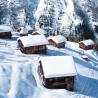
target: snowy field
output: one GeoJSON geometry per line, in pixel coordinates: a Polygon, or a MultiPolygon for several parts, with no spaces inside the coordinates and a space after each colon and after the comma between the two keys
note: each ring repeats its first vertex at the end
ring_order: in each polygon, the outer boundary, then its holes
{"type": "Polygon", "coordinates": [[[17,39],[18,35],[16,32],[14,35],[13,33],[13,38],[9,40],[6,40],[0,39],[0,98],[98,98],[98,57],[97,53],[93,50],[84,51],[79,48],[77,43],[69,42],[66,43],[66,47],[64,48],[59,49],[51,46],[48,46],[48,50],[46,55],[31,54],[31,55],[26,54],[22,54],[18,48],[17,47],[17,39]],[[64,89],[60,90],[47,89],[43,87],[40,80],[39,79],[37,72],[38,63],[38,59],[43,56],[56,56],[59,55],[70,55],[74,57],[74,59],[78,75],[76,76],[75,85],[75,91],[73,92],[68,91],[64,89]],[[87,61],[82,58],[82,54],[83,56],[84,54],[89,57],[87,61]]]}

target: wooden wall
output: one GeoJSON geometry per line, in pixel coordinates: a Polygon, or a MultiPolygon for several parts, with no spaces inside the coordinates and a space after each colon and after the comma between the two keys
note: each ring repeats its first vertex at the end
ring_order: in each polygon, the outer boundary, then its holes
{"type": "Polygon", "coordinates": [[[35,53],[39,54],[44,53],[45,54],[47,49],[46,45],[40,45],[36,46],[24,47],[21,41],[19,39],[18,44],[19,49],[20,47],[21,52],[25,53],[26,54],[30,54],[35,53]]]}
{"type": "Polygon", "coordinates": [[[91,49],[95,46],[94,45],[90,45],[86,46],[83,42],[80,42],[79,45],[79,47],[85,50],[91,49]]]}
{"type": "Polygon", "coordinates": [[[28,36],[28,34],[20,34],[20,36],[28,36]]]}
{"type": "Polygon", "coordinates": [[[73,76],[57,77],[50,78],[46,78],[45,79],[44,74],[42,67],[41,60],[40,62],[40,66],[38,67],[38,71],[39,77],[42,81],[43,86],[47,87],[45,88],[54,89],[68,89],[66,90],[73,91],[74,89],[74,81],[75,77],[73,76]]]}
{"type": "Polygon", "coordinates": [[[59,43],[57,43],[51,39],[47,40],[49,41],[49,45],[51,45],[55,47],[61,48],[65,48],[65,42],[59,43]]]}
{"type": "Polygon", "coordinates": [[[0,38],[10,38],[11,39],[12,34],[10,33],[12,32],[0,32],[0,38]]]}

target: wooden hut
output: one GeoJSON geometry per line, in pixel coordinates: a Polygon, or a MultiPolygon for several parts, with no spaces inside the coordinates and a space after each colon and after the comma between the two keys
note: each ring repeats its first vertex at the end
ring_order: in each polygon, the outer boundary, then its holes
{"type": "Polygon", "coordinates": [[[38,30],[32,33],[32,35],[38,35],[42,34],[46,36],[47,36],[47,32],[46,31],[42,29],[38,29],[38,30]]]}
{"type": "Polygon", "coordinates": [[[38,69],[38,74],[40,78],[40,81],[41,79],[43,85],[47,88],[52,89],[61,89],[74,90],[74,83],[75,77],[77,74],[76,69],[74,63],[73,57],[71,56],[51,56],[47,57],[44,57],[40,58],[39,63],[40,63],[38,69]]]}
{"type": "Polygon", "coordinates": [[[94,46],[94,41],[90,39],[82,41],[79,42],[79,47],[85,50],[92,49],[94,46]]]}
{"type": "Polygon", "coordinates": [[[11,38],[12,35],[11,31],[12,31],[11,27],[10,27],[6,25],[0,25],[0,38],[11,38]]]}
{"type": "Polygon", "coordinates": [[[63,37],[65,36],[59,35],[55,36],[52,36],[48,37],[49,45],[52,45],[59,48],[64,48],[65,47],[66,39],[63,37]]]}
{"type": "Polygon", "coordinates": [[[26,53],[24,54],[38,53],[46,53],[47,48],[46,47],[47,43],[48,44],[47,38],[46,40],[45,36],[41,35],[34,35],[28,34],[28,36],[23,36],[18,38],[18,47],[20,48],[21,52],[26,53]]]}
{"type": "Polygon", "coordinates": [[[20,32],[20,36],[27,36],[28,35],[28,31],[25,27],[21,27],[20,32]]]}

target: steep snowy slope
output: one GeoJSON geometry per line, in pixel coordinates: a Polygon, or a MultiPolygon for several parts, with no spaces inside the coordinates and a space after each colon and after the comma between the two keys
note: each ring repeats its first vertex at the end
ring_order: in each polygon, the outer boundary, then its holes
{"type": "MultiPolygon", "coordinates": [[[[6,40],[0,39],[0,98],[45,98],[43,97],[50,98],[91,98],[98,98],[98,59],[98,55],[94,56],[95,51],[93,50],[84,51],[85,55],[87,55],[89,59],[89,61],[84,60],[81,56],[82,56],[82,50],[79,48],[77,43],[75,43],[67,41],[66,43],[66,47],[64,48],[59,49],[52,46],[47,45],[48,50],[46,55],[31,54],[29,55],[21,53],[17,46],[16,40],[15,40],[13,36],[13,40],[6,40]],[[61,90],[61,89],[56,90],[44,88],[38,76],[37,70],[38,66],[38,61],[39,57],[50,56],[58,56],[66,55],[70,55],[74,57],[74,59],[78,75],[77,75],[75,83],[75,91],[73,92],[68,91],[64,89],[61,90]]],[[[15,34],[14,36],[18,34],[16,33],[17,34],[14,33],[15,34]]]]}
{"type": "Polygon", "coordinates": [[[11,24],[13,28],[17,29],[20,26],[26,26],[24,25],[29,24],[34,28],[43,28],[48,31],[49,34],[54,34],[52,33],[59,34],[63,34],[68,40],[77,41],[84,39],[93,38],[95,38],[97,35],[92,24],[92,21],[97,21],[98,17],[97,11],[98,7],[98,1],[96,0],[58,0],[0,0],[3,5],[3,9],[0,12],[0,23],[4,23],[11,24]]]}
{"type": "Polygon", "coordinates": [[[82,39],[86,39],[90,38],[95,39],[93,38],[97,36],[94,33],[93,24],[92,26],[92,21],[96,20],[97,18],[96,10],[97,6],[97,1],[95,0],[92,1],[88,0],[84,1],[86,0],[57,0],[59,1],[53,0],[40,0],[40,2],[38,6],[38,8],[35,14],[36,20],[35,28],[43,28],[47,30],[48,32],[57,34],[61,33],[70,40],[75,39],[74,41],[78,41],[82,39]],[[55,6],[54,4],[55,2],[55,6]],[[51,27],[51,31],[50,29],[51,27]],[[44,7],[41,7],[42,6],[44,7]]]}
{"type": "Polygon", "coordinates": [[[44,0],[40,0],[40,2],[38,6],[38,8],[35,14],[37,21],[36,19],[36,23],[35,27],[38,28],[38,26],[41,27],[46,28],[47,26],[53,28],[53,30],[54,34],[56,30],[57,31],[62,32],[65,28],[65,32],[67,32],[66,30],[71,28],[69,27],[73,24],[72,23],[75,19],[74,14],[75,14],[73,2],[72,0],[67,0],[69,1],[63,0],[57,0],[59,1],[55,0],[50,0],[46,1],[44,0]],[[43,6],[43,8],[39,8],[42,6],[43,6]],[[55,2],[55,6],[54,4],[55,2]]]}
{"type": "Polygon", "coordinates": [[[25,24],[29,24],[33,27],[35,23],[34,15],[33,15],[37,7],[38,1],[40,0],[4,0],[0,1],[2,2],[4,7],[3,8],[3,9],[0,13],[1,13],[0,17],[1,23],[9,24],[12,25],[13,28],[16,28],[20,26],[24,26],[25,24]],[[27,18],[25,19],[22,17],[24,13],[25,17],[27,18]]]}

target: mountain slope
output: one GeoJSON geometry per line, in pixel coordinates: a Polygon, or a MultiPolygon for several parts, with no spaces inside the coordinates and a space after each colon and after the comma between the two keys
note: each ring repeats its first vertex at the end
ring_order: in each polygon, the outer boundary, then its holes
{"type": "Polygon", "coordinates": [[[46,29],[44,30],[48,31],[49,35],[58,34],[62,34],[69,40],[78,42],[79,41],[83,39],[93,38],[91,39],[97,38],[98,35],[97,34],[94,29],[94,26],[92,25],[93,21],[97,22],[98,16],[97,12],[98,6],[98,1],[96,0],[75,0],[0,0],[0,1],[3,5],[3,6],[0,12],[0,23],[5,23],[11,25],[15,29],[19,28],[20,26],[24,26],[28,24],[32,26],[32,27],[36,29],[41,28],[46,29]]]}
{"type": "Polygon", "coordinates": [[[94,39],[94,37],[96,37],[94,33],[94,30],[92,24],[91,24],[94,19],[96,19],[93,17],[97,16],[97,14],[95,15],[94,11],[93,6],[96,6],[93,4],[96,4],[96,0],[95,1],[85,0],[87,1],[83,0],[79,1],[80,0],[57,0],[59,1],[53,0],[40,0],[40,2],[38,6],[38,8],[35,14],[36,18],[36,22],[35,27],[38,28],[43,28],[49,32],[50,34],[50,35],[54,33],[55,34],[59,34],[59,33],[64,35],[68,40],[72,40],[74,38],[75,40],[73,41],[79,41],[79,40],[91,38],[94,39]],[[42,4],[43,8],[40,10],[39,10],[42,4]],[[55,2],[55,6],[54,4],[55,2]],[[51,31],[50,29],[51,27],[51,31]]]}

